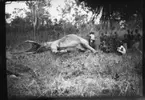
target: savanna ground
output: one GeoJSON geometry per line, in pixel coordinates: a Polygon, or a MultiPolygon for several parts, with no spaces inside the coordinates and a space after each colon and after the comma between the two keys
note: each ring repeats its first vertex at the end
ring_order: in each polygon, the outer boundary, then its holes
{"type": "MultiPolygon", "coordinates": [[[[7,60],[7,64],[6,68],[11,71],[20,75],[19,77],[15,78],[7,75],[7,84],[8,96],[9,98],[14,97],[29,97],[33,96],[40,97],[44,96],[45,97],[69,97],[80,96],[84,97],[99,96],[142,96],[142,91],[143,87],[142,82],[142,55],[138,52],[136,50],[132,50],[125,55],[118,55],[114,53],[102,53],[94,54],[89,51],[83,52],[76,51],[69,53],[62,53],[54,54],[49,51],[43,53],[35,54],[17,54],[13,55],[8,53],[9,52],[16,52],[23,51],[29,48],[29,45],[24,44],[17,46],[19,44],[23,42],[24,40],[31,39],[33,33],[7,33],[6,39],[7,46],[12,48],[7,52],[7,57],[11,58],[7,60]]],[[[47,32],[43,32],[36,38],[39,38],[39,41],[47,41],[48,35],[47,37],[47,32]]]]}

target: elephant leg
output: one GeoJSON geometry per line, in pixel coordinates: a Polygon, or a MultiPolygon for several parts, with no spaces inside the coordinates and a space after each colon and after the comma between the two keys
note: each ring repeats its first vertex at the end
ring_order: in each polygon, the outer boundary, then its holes
{"type": "Polygon", "coordinates": [[[90,46],[88,45],[90,44],[84,43],[83,44],[86,48],[90,50],[94,53],[98,52],[90,46]]]}

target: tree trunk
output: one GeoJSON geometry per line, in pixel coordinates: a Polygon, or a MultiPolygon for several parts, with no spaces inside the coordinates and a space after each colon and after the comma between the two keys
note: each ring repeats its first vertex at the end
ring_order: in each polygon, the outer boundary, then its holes
{"type": "Polygon", "coordinates": [[[34,12],[33,16],[34,16],[33,24],[34,30],[34,40],[36,40],[36,26],[37,22],[37,18],[36,14],[37,16],[36,12],[37,14],[36,9],[36,7],[35,4],[33,9],[34,9],[33,13],[34,12]]]}
{"type": "Polygon", "coordinates": [[[33,39],[36,40],[35,35],[36,32],[35,31],[36,29],[34,24],[33,26],[33,30],[34,28],[33,33],[33,39]]]}

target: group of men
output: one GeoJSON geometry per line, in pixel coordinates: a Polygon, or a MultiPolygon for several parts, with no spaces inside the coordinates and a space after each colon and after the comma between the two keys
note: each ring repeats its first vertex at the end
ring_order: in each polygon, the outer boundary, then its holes
{"type": "MultiPolygon", "coordinates": [[[[95,33],[94,32],[90,32],[89,34],[89,38],[88,42],[89,40],[89,45],[93,48],[95,49],[95,33]]],[[[118,48],[117,46],[117,51],[122,54],[126,54],[126,49],[124,45],[122,43],[118,48]]]]}

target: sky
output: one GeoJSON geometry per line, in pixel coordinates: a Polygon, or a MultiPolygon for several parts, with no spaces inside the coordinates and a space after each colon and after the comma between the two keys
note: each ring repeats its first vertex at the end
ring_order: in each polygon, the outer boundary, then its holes
{"type": "Polygon", "coordinates": [[[52,0],[52,6],[49,10],[49,13],[53,16],[58,16],[58,11],[56,9],[58,6],[63,7],[64,7],[65,4],[64,3],[65,0],[52,0]]]}
{"type": "Polygon", "coordinates": [[[14,8],[27,8],[26,4],[23,2],[13,2],[10,4],[6,4],[5,7],[5,12],[7,13],[11,13],[11,15],[14,10],[14,8]]]}

